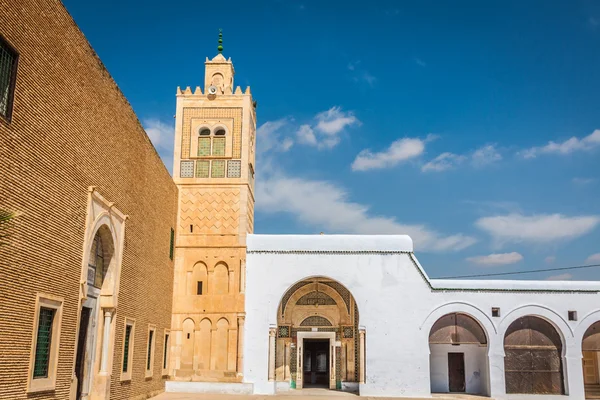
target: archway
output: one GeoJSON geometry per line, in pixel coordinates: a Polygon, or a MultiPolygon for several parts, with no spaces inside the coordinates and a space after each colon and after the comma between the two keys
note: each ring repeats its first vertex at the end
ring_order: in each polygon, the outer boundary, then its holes
{"type": "Polygon", "coordinates": [[[319,387],[357,391],[360,377],[361,336],[358,329],[359,315],[355,300],[349,290],[337,281],[324,277],[312,277],[298,282],[290,287],[283,296],[278,308],[277,328],[274,334],[274,370],[270,377],[276,381],[289,383],[291,387],[301,388],[312,387],[319,387]]]}
{"type": "Polygon", "coordinates": [[[488,343],[486,333],[481,324],[471,316],[461,313],[449,313],[438,319],[434,324],[429,334],[431,391],[444,393],[453,392],[485,395],[489,395],[487,348],[488,343]]]}
{"type": "Polygon", "coordinates": [[[583,357],[582,364],[586,398],[600,398],[600,324],[600,320],[591,325],[584,334],[582,342],[582,349],[583,357]]]}
{"type": "Polygon", "coordinates": [[[511,323],[506,332],[504,339],[506,393],[511,394],[564,394],[562,351],[563,347],[561,337],[555,327],[546,320],[536,316],[524,316],[511,323]]]}
{"type": "Polygon", "coordinates": [[[76,399],[86,398],[92,390],[93,374],[99,370],[100,349],[94,350],[98,347],[97,338],[102,336],[99,329],[106,331],[110,326],[110,319],[102,324],[104,314],[99,303],[100,295],[110,295],[114,293],[113,287],[116,280],[115,273],[116,273],[115,244],[110,228],[103,223],[95,232],[91,240],[87,256],[86,277],[87,285],[86,289],[87,297],[82,305],[79,322],[74,374],[77,380],[76,399]]]}

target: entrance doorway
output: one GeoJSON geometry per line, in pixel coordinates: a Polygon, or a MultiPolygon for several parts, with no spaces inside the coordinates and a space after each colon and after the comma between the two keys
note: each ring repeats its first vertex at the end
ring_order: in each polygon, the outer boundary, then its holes
{"type": "Polygon", "coordinates": [[[448,353],[448,362],[449,384],[449,392],[465,392],[466,388],[465,376],[465,372],[464,353],[448,353]]]}
{"type": "Polygon", "coordinates": [[[312,388],[317,387],[328,388],[330,379],[329,356],[329,339],[304,339],[303,360],[303,386],[306,388],[312,388]]]}
{"type": "Polygon", "coordinates": [[[91,313],[92,309],[87,307],[83,307],[81,313],[79,328],[79,334],[77,344],[77,348],[75,368],[75,373],[77,380],[77,388],[76,399],[79,400],[82,398],[82,390],[85,373],[85,360],[87,336],[91,313]]]}

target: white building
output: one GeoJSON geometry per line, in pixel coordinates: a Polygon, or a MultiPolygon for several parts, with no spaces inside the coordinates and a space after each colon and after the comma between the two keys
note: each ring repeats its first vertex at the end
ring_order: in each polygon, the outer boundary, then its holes
{"type": "Polygon", "coordinates": [[[243,368],[245,385],[256,394],[271,394],[294,385],[298,388],[320,383],[333,389],[357,390],[364,396],[430,397],[431,393],[456,391],[490,396],[495,399],[524,398],[523,394],[544,394],[535,398],[584,399],[584,386],[591,392],[599,382],[598,363],[600,320],[600,284],[596,282],[438,280],[429,279],[413,253],[412,240],[407,236],[313,235],[247,235],[246,291],[243,368]],[[344,316],[336,317],[336,307],[330,298],[337,303],[344,302],[356,308],[353,332],[350,326],[344,327],[344,316]],[[312,289],[314,304],[302,301],[312,289]],[[293,299],[297,299],[290,316],[288,310],[293,299]],[[316,358],[308,354],[309,350],[318,354],[316,358]],[[352,336],[358,348],[352,349],[352,336]],[[304,324],[310,316],[312,323],[304,324]]]}

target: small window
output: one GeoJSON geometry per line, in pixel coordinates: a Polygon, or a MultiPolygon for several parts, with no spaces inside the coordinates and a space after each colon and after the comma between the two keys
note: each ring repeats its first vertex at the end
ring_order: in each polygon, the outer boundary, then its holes
{"type": "Polygon", "coordinates": [[[500,317],[500,308],[496,307],[493,307],[492,310],[492,316],[495,317],[500,317]]]}
{"type": "Polygon", "coordinates": [[[170,331],[166,329],[165,328],[164,339],[163,359],[163,363],[162,374],[163,376],[168,374],[168,367],[169,351],[169,347],[170,331]]]}
{"type": "Polygon", "coordinates": [[[60,329],[62,308],[63,300],[49,295],[38,295],[34,320],[33,339],[31,356],[30,361],[30,373],[28,383],[28,392],[35,392],[55,389],[58,355],[58,351],[60,344],[60,329]]]}
{"type": "Polygon", "coordinates": [[[197,284],[197,295],[202,295],[203,289],[203,283],[202,281],[198,281],[197,284]]]}
{"type": "Polygon", "coordinates": [[[0,113],[5,119],[9,120],[11,119],[17,70],[18,59],[18,55],[14,49],[0,36],[0,113]]]}
{"type": "Polygon", "coordinates": [[[171,228],[170,233],[170,244],[169,257],[172,261],[173,260],[174,254],[174,230],[175,229],[171,228]]]}
{"type": "Polygon", "coordinates": [[[41,307],[40,310],[39,315],[34,365],[33,378],[48,378],[48,374],[50,358],[50,352],[52,341],[52,329],[56,312],[56,310],[51,308],[41,307]]]}
{"type": "Polygon", "coordinates": [[[122,369],[121,372],[121,380],[131,380],[132,370],[131,362],[133,355],[134,340],[135,326],[135,321],[129,318],[125,318],[124,334],[123,339],[122,369]]]}
{"type": "Polygon", "coordinates": [[[568,319],[571,321],[577,321],[577,311],[568,311],[568,319]]]}
{"type": "Polygon", "coordinates": [[[215,136],[224,136],[226,135],[226,131],[223,129],[218,129],[217,131],[216,129],[215,136]]]}
{"type": "Polygon", "coordinates": [[[148,334],[147,351],[146,364],[146,368],[145,377],[149,377],[153,375],[154,354],[155,346],[155,333],[156,329],[153,325],[149,326],[148,334]]]}
{"type": "Polygon", "coordinates": [[[208,129],[204,129],[200,130],[200,136],[210,136],[211,131],[208,129]]]}
{"type": "Polygon", "coordinates": [[[182,160],[180,166],[180,177],[183,178],[193,178],[194,174],[194,161],[188,160],[182,160]]]}

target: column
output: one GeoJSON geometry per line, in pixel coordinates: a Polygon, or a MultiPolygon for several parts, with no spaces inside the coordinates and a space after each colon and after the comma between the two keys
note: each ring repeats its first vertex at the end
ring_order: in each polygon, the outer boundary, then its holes
{"type": "Polygon", "coordinates": [[[243,373],[243,350],[244,350],[243,346],[244,332],[245,314],[240,314],[242,315],[238,315],[237,322],[238,320],[238,338],[237,361],[237,373],[243,373]]]}
{"type": "Polygon", "coordinates": [[[365,374],[365,330],[360,328],[359,332],[359,336],[360,340],[359,341],[360,345],[359,354],[359,383],[363,384],[366,383],[365,374]]]}
{"type": "Polygon", "coordinates": [[[104,309],[104,322],[102,343],[100,373],[103,374],[108,374],[109,341],[110,343],[110,333],[112,314],[113,314],[111,309],[104,309]]]}
{"type": "Polygon", "coordinates": [[[268,380],[273,382],[275,379],[275,358],[276,332],[276,328],[269,328],[269,357],[268,380]]]}

